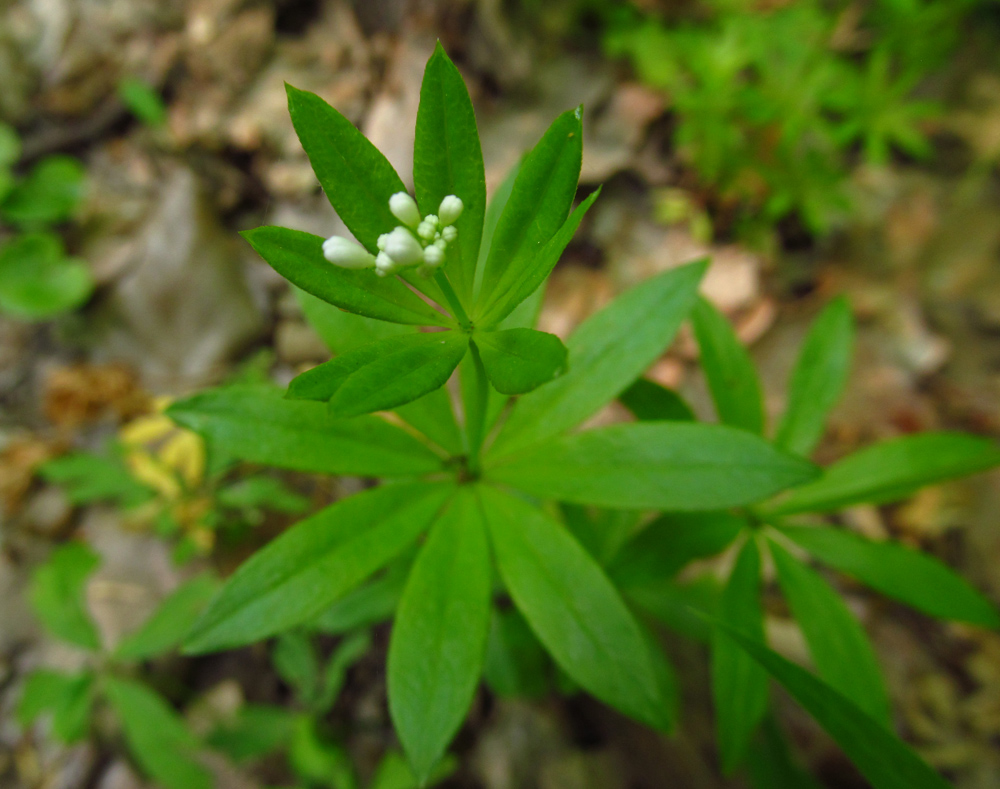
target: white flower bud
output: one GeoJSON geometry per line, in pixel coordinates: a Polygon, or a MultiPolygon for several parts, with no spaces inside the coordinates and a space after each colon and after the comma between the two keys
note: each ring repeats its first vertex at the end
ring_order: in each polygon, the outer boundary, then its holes
{"type": "Polygon", "coordinates": [[[424,249],[424,260],[427,266],[432,267],[437,267],[444,261],[444,253],[442,249],[433,244],[424,249]]]}
{"type": "Polygon", "coordinates": [[[454,195],[447,195],[441,202],[439,209],[439,215],[441,224],[445,226],[451,226],[460,216],[464,208],[463,200],[454,195]]]}
{"type": "Polygon", "coordinates": [[[383,251],[397,264],[401,266],[409,266],[422,261],[423,255],[423,250],[419,242],[410,231],[402,227],[398,227],[390,233],[383,251]]]}
{"type": "Polygon", "coordinates": [[[391,257],[384,252],[380,252],[375,260],[375,266],[377,275],[383,277],[393,273],[397,267],[396,264],[391,257]]]}
{"type": "Polygon", "coordinates": [[[428,215],[419,225],[417,229],[417,234],[423,239],[429,241],[435,237],[437,230],[437,217],[433,215],[428,215]]]}
{"type": "Polygon", "coordinates": [[[377,240],[376,246],[380,251],[384,251],[389,237],[389,233],[384,233],[379,236],[377,240]]]}
{"type": "Polygon", "coordinates": [[[439,238],[433,242],[433,246],[439,249],[443,252],[446,250],[448,242],[443,238],[439,238]]]}
{"type": "Polygon", "coordinates": [[[407,192],[398,192],[391,196],[389,202],[389,206],[391,213],[405,225],[414,228],[418,226],[421,221],[419,210],[413,198],[407,192]]]}
{"type": "Polygon", "coordinates": [[[371,267],[375,265],[375,258],[363,246],[349,239],[337,236],[333,236],[324,241],[322,248],[324,257],[330,262],[337,266],[349,269],[362,269],[371,267]]]}
{"type": "Polygon", "coordinates": [[[448,243],[454,240],[457,236],[457,228],[450,225],[445,227],[441,231],[441,236],[444,241],[448,243]]]}

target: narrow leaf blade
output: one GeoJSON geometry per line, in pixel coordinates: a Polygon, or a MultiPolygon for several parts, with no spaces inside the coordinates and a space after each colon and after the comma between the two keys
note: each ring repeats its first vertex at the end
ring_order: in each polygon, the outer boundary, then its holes
{"type": "Polygon", "coordinates": [[[783,515],[805,512],[826,512],[861,503],[885,503],[903,499],[921,487],[980,472],[1000,465],[1000,447],[994,441],[962,433],[944,432],[929,432],[891,439],[861,450],[828,467],[820,479],[796,489],[767,509],[768,514],[783,515]]]}
{"type": "Polygon", "coordinates": [[[446,484],[409,483],[379,487],[340,501],[291,528],[254,555],[235,572],[196,623],[185,645],[185,652],[200,653],[237,646],[259,640],[313,618],[405,550],[427,528],[452,489],[446,484]]]}
{"type": "Polygon", "coordinates": [[[498,283],[509,269],[526,272],[539,247],[548,242],[566,220],[577,187],[582,161],[582,107],[564,113],[557,118],[521,164],[510,195],[494,231],[475,312],[479,317],[493,301],[498,283]]]}
{"type": "Polygon", "coordinates": [[[413,567],[397,611],[388,656],[388,682],[389,704],[393,722],[415,773],[419,780],[426,780],[460,726],[470,706],[483,668],[490,613],[490,557],[485,528],[473,491],[462,489],[430,530],[429,536],[413,567]]]}
{"type": "Polygon", "coordinates": [[[264,226],[241,233],[259,255],[281,275],[303,290],[319,299],[349,312],[375,319],[401,324],[450,326],[449,320],[424,301],[396,277],[380,277],[371,269],[350,270],[333,265],[326,260],[322,251],[323,239],[311,234],[282,227],[264,226]]]}
{"type": "Polygon", "coordinates": [[[994,629],[1000,628],[1000,612],[963,578],[934,557],[893,542],[874,542],[840,529],[821,527],[787,527],[781,529],[782,533],[823,563],[856,579],[884,594],[936,618],[964,622],[994,629]]]}
{"type": "MultiPolygon", "coordinates": [[[[711,671],[720,759],[724,772],[731,772],[743,761],[752,738],[768,708],[768,686],[766,673],[732,641],[728,629],[716,629],[713,637],[711,671]]],[[[755,541],[751,538],[743,545],[722,596],[719,615],[722,622],[756,643],[764,643],[764,621],[760,598],[760,557],[755,541]]]]}
{"type": "Polygon", "coordinates": [[[803,344],[788,386],[788,403],[777,431],[776,442],[782,448],[804,455],[809,455],[821,439],[827,416],[843,392],[849,376],[853,342],[853,321],[849,303],[846,298],[840,297],[831,302],[815,320],[803,344]]]}
{"type": "Polygon", "coordinates": [[[671,728],[674,717],[674,699],[664,697],[664,686],[644,634],[609,579],[584,549],[559,525],[530,504],[483,485],[478,491],[502,578],[517,607],[560,667],[573,679],[599,699],[637,719],[660,729],[671,728]]]}
{"type": "Polygon", "coordinates": [[[201,434],[213,448],[240,459],[295,470],[371,476],[404,476],[431,472],[441,468],[441,459],[415,437],[377,417],[365,416],[347,420],[331,420],[324,404],[283,399],[281,390],[268,386],[241,385],[208,390],[172,404],[167,414],[180,424],[201,434]]]}
{"type": "Polygon", "coordinates": [[[378,236],[391,230],[399,224],[389,209],[389,198],[394,194],[405,190],[405,186],[387,159],[348,119],[317,95],[286,85],[289,112],[296,132],[320,183],[334,209],[357,240],[371,252],[375,253],[378,236]]]}
{"type": "Polygon", "coordinates": [[[693,305],[705,266],[703,262],[678,268],[652,278],[618,297],[612,304],[589,318],[576,330],[567,343],[569,368],[565,375],[519,400],[490,451],[493,456],[508,454],[559,433],[583,421],[617,396],[643,372],[671,342],[677,330],[693,305]]]}
{"type": "Polygon", "coordinates": [[[345,381],[337,388],[330,401],[330,414],[337,418],[346,418],[394,408],[413,401],[444,385],[467,351],[469,342],[467,335],[454,332],[438,332],[429,334],[416,335],[411,342],[393,338],[380,344],[384,351],[349,374],[345,381]]]}
{"type": "Polygon", "coordinates": [[[488,377],[493,385],[501,394],[512,395],[529,392],[550,381],[562,373],[566,364],[567,350],[559,338],[554,335],[527,328],[516,328],[506,330],[475,333],[473,340],[478,348],[488,377]]]}
{"type": "Polygon", "coordinates": [[[531,494],[571,502],[625,509],[650,508],[680,511],[711,510],[753,503],[816,476],[816,468],[801,458],[784,453],[755,435],[725,426],[678,422],[650,422],[620,424],[559,437],[488,464],[486,474],[489,479],[509,484],[531,494]]]}
{"type": "Polygon", "coordinates": [[[492,297],[483,308],[479,323],[485,326],[496,326],[509,315],[547,279],[576,232],[586,213],[600,194],[600,188],[590,194],[572,213],[553,236],[530,256],[526,254],[518,259],[506,269],[495,284],[492,297]]]}
{"type": "Polygon", "coordinates": [[[763,433],[764,419],[763,403],[760,384],[753,361],[725,317],[709,301],[701,297],[692,311],[692,320],[701,355],[701,364],[706,376],[719,419],[723,423],[759,434],[763,433]]]}
{"type": "Polygon", "coordinates": [[[720,622],[719,627],[789,692],[836,741],[875,789],[949,789],[949,785],[898,738],[845,697],[808,672],[769,649],[760,642],[748,637],[732,626],[720,622]]]}
{"type": "Polygon", "coordinates": [[[482,154],[473,106],[463,79],[439,43],[425,68],[416,123],[414,154],[414,179],[417,202],[423,215],[437,214],[442,199],[448,195],[456,195],[463,201],[464,209],[456,224],[459,255],[455,265],[448,264],[448,276],[463,303],[470,306],[481,240],[486,203],[485,173],[482,154]]]}
{"type": "Polygon", "coordinates": [[[197,761],[198,742],[177,713],[160,697],[140,683],[133,680],[108,677],[105,685],[107,696],[119,719],[131,752],[147,774],[168,789],[212,789],[215,783],[211,773],[197,761]]]}
{"type": "Polygon", "coordinates": [[[862,628],[839,595],[815,572],[795,558],[781,546],[771,540],[770,545],[782,590],[803,633],[820,677],[847,697],[855,699],[859,706],[874,719],[891,729],[891,715],[888,694],[875,653],[862,628]]]}

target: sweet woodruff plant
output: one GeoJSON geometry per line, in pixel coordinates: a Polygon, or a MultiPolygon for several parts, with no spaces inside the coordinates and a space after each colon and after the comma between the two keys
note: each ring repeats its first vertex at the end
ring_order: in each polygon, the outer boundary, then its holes
{"type": "Polygon", "coordinates": [[[262,227],[243,234],[262,258],[300,290],[306,314],[337,353],[332,360],[296,377],[285,392],[269,386],[232,386],[200,393],[171,406],[172,418],[205,435],[211,449],[249,461],[292,469],[376,478],[376,483],[300,522],[246,561],[217,594],[187,638],[188,653],[235,648],[371,604],[384,579],[402,579],[383,615],[393,618],[387,673],[390,716],[417,778],[430,777],[467,714],[484,670],[496,677],[498,634],[517,632],[573,684],[638,721],[668,731],[676,720],[677,688],[671,668],[637,607],[656,611],[684,563],[732,547],[734,571],[714,598],[684,597],[689,623],[710,640],[721,760],[728,770],[768,750],[748,747],[756,733],[775,734],[766,712],[771,674],[821,722],[876,787],[934,787],[946,784],[893,734],[884,689],[868,641],[839,596],[803,558],[807,553],[931,614],[995,627],[997,616],[988,603],[938,561],[899,546],[868,543],[841,530],[795,525],[795,513],[823,512],[860,501],[890,501],[928,483],[987,468],[1000,458],[990,441],[952,433],[906,438],[864,450],[823,472],[807,459],[846,378],[851,316],[844,302],[834,302],[810,336],[791,384],[788,408],[774,441],[766,440],[756,373],[725,321],[698,293],[704,261],[667,271],[630,290],[582,324],[566,342],[532,328],[546,280],[598,192],[573,209],[582,157],[581,108],[560,115],[487,205],[483,163],[473,107],[459,72],[439,46],[426,66],[416,124],[412,197],[387,159],[340,113],[313,94],[288,87],[290,116],[323,189],[353,238],[324,238],[282,227],[262,227]],[[699,424],[676,395],[640,378],[691,316],[721,424],[699,424]],[[761,551],[772,552],[784,590],[812,651],[819,678],[764,646],[761,551]],[[587,419],[619,396],[639,420],[577,431],[587,419]]]}

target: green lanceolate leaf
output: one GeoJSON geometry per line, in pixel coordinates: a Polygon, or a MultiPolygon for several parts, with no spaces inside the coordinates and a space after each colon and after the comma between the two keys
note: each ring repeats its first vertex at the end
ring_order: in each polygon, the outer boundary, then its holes
{"type": "Polygon", "coordinates": [[[538,442],[582,422],[623,391],[646,369],[669,344],[694,303],[698,285],[705,269],[705,263],[695,263],[658,275],[621,295],[607,307],[589,318],[574,332],[567,343],[569,367],[563,376],[519,400],[489,453],[498,457],[538,442]]]}
{"type": "MultiPolygon", "coordinates": [[[[768,686],[766,672],[731,639],[729,629],[724,630],[717,628],[713,636],[711,673],[713,696],[716,713],[717,735],[722,767],[725,772],[731,772],[743,761],[752,738],[768,708],[768,686]]],[[[719,613],[720,620],[756,643],[764,643],[764,621],[760,598],[760,557],[755,540],[751,537],[742,548],[722,596],[719,613]]]]}
{"type": "Polygon", "coordinates": [[[404,587],[412,561],[404,554],[404,558],[395,560],[385,572],[337,600],[333,605],[307,624],[311,628],[326,634],[337,635],[384,622],[392,617],[396,609],[404,587]]]}
{"type": "Polygon", "coordinates": [[[670,513],[661,516],[647,526],[633,539],[624,545],[608,567],[609,576],[621,587],[640,585],[671,578],[692,561],[718,554],[734,541],[748,524],[745,519],[726,512],[706,512],[702,513],[670,513]]]}
{"type": "Polygon", "coordinates": [[[840,529],[820,527],[789,527],[780,529],[784,534],[823,563],[838,570],[895,599],[936,618],[965,622],[991,628],[1000,628],[1000,616],[994,606],[964,579],[937,559],[894,542],[874,542],[840,529]]]}
{"type": "Polygon", "coordinates": [[[462,488],[435,523],[413,567],[396,614],[388,656],[388,688],[390,712],[399,738],[419,780],[426,780],[460,726],[470,706],[482,670],[489,624],[491,575],[489,548],[483,519],[472,489],[462,488]]]}
{"type": "Polygon", "coordinates": [[[718,627],[784,687],[817,721],[836,741],[875,789],[949,789],[949,784],[940,777],[902,742],[881,724],[866,714],[854,703],[805,670],[775,653],[758,640],[750,638],[735,627],[720,623],[718,627]]]}
{"type": "Polygon", "coordinates": [[[85,262],[65,255],[61,239],[53,234],[40,232],[21,234],[0,249],[0,310],[13,317],[25,320],[43,320],[84,304],[95,286],[89,268],[85,262]]]}
{"type": "Polygon", "coordinates": [[[646,378],[640,378],[619,395],[619,400],[639,421],[695,421],[695,415],[688,405],[677,393],[646,378]]]}
{"type": "Polygon", "coordinates": [[[822,436],[827,415],[842,394],[849,375],[853,341],[853,321],[849,303],[843,296],[829,304],[814,322],[803,344],[788,386],[788,403],[777,431],[776,443],[783,448],[804,455],[810,454],[822,436]]]}
{"type": "Polygon", "coordinates": [[[379,476],[402,476],[432,472],[441,468],[441,459],[417,438],[377,417],[366,416],[348,420],[332,420],[324,404],[285,400],[277,387],[244,385],[208,390],[172,404],[167,414],[178,423],[203,435],[213,449],[243,460],[303,471],[379,476]]]}
{"type": "Polygon", "coordinates": [[[575,681],[599,699],[637,719],[663,730],[673,726],[675,700],[666,696],[663,683],[642,630],[603,571],[564,528],[530,504],[484,485],[478,490],[502,579],[518,608],[559,666],[575,681]]]}
{"type": "Polygon", "coordinates": [[[582,107],[564,113],[557,118],[531,152],[523,159],[510,195],[494,231],[475,311],[475,317],[481,317],[496,299],[498,286],[509,269],[518,272],[518,278],[525,276],[530,270],[540,249],[553,237],[566,220],[577,188],[582,160],[582,107]]]}
{"type": "Polygon", "coordinates": [[[797,560],[781,546],[771,540],[770,545],[782,590],[802,631],[819,674],[826,682],[849,698],[853,698],[859,706],[874,719],[891,729],[891,715],[888,694],[875,653],[863,630],[840,596],[815,572],[797,560]]]}
{"type": "Polygon", "coordinates": [[[487,258],[491,247],[494,234],[500,218],[504,211],[513,189],[520,167],[520,161],[508,171],[504,179],[489,200],[484,218],[482,240],[479,250],[479,256],[476,271],[474,294],[478,300],[487,258]]]}
{"type": "Polygon", "coordinates": [[[261,257],[280,274],[302,290],[326,302],[349,312],[377,319],[401,324],[451,326],[452,322],[425,302],[401,281],[393,277],[379,277],[373,269],[350,270],[333,265],[326,260],[322,251],[323,238],[304,232],[281,227],[265,226],[241,233],[261,257]]]}
{"type": "Polygon", "coordinates": [[[764,414],[760,382],[753,361],[726,319],[712,304],[702,297],[697,302],[692,312],[692,320],[701,355],[700,359],[720,421],[726,424],[759,434],[763,432],[764,414]]]}
{"type": "Polygon", "coordinates": [[[189,652],[206,652],[251,643],[315,618],[337,600],[404,551],[426,529],[453,488],[446,484],[411,483],[379,487],[340,501],[291,528],[254,555],[235,572],[196,623],[184,647],[189,652]]]}
{"type": "Polygon", "coordinates": [[[417,202],[423,215],[437,214],[442,199],[448,195],[456,195],[464,202],[464,209],[457,222],[458,265],[449,264],[447,274],[463,304],[470,306],[482,234],[486,201],[484,165],[473,106],[463,79],[439,43],[427,64],[421,88],[419,107],[416,122],[413,172],[417,202]]]}
{"type": "Polygon", "coordinates": [[[436,332],[413,337],[383,341],[388,347],[378,356],[354,370],[338,388],[329,403],[330,413],[334,418],[346,418],[397,407],[413,401],[444,385],[467,351],[469,342],[468,335],[452,332],[436,332]]]}
{"type": "Polygon", "coordinates": [[[554,335],[526,328],[517,328],[500,331],[477,332],[473,339],[479,350],[486,373],[491,383],[501,394],[512,395],[525,393],[533,390],[557,377],[565,369],[567,350],[559,339],[554,335]]]}
{"type": "Polygon", "coordinates": [[[26,679],[16,714],[17,722],[24,727],[31,725],[41,714],[52,713],[52,733],[63,743],[73,743],[85,737],[89,726],[94,696],[93,692],[94,676],[88,673],[69,674],[43,669],[32,672],[26,679]]]}
{"type": "Polygon", "coordinates": [[[830,466],[818,480],[796,489],[767,509],[768,514],[784,515],[802,512],[827,512],[860,503],[883,503],[900,500],[922,487],[979,472],[1000,465],[1000,446],[991,440],[960,433],[941,432],[916,434],[889,440],[858,451],[830,466]]]}
{"type": "Polygon", "coordinates": [[[492,298],[483,308],[477,319],[478,324],[487,327],[499,324],[546,280],[574,235],[586,213],[600,194],[599,189],[589,195],[572,213],[549,240],[531,257],[523,256],[507,267],[494,285],[492,298]]]}
{"type": "MultiPolygon", "coordinates": [[[[451,333],[419,333],[389,338],[361,345],[299,375],[290,382],[288,389],[288,398],[320,401],[329,401],[351,376],[369,366],[390,358],[397,354],[405,354],[415,349],[434,348],[451,333]]],[[[392,363],[387,369],[394,370],[399,365],[392,363]]],[[[386,375],[386,370],[381,370],[381,375],[386,375]]]]}
{"type": "Polygon", "coordinates": [[[651,508],[682,511],[713,510],[753,503],[818,475],[817,469],[807,461],[783,452],[752,434],[725,426],[678,422],[649,422],[620,424],[559,437],[488,464],[486,472],[488,479],[505,483],[532,494],[577,503],[625,509],[651,508]]]}
{"type": "Polygon", "coordinates": [[[29,590],[29,598],[35,614],[53,635],[85,649],[96,650],[100,648],[98,632],[86,609],[85,588],[87,580],[100,564],[100,558],[87,546],[79,542],[70,542],[54,550],[47,562],[36,569],[31,579],[29,590]]]}
{"type": "Polygon", "coordinates": [[[406,191],[403,182],[383,154],[343,115],[318,96],[286,84],[289,111],[295,130],[319,181],[331,204],[355,238],[373,254],[377,251],[376,243],[379,235],[390,231],[400,223],[389,210],[389,198],[396,193],[406,191]]]}
{"type": "Polygon", "coordinates": [[[126,741],[133,756],[147,774],[168,789],[212,789],[214,782],[211,774],[197,759],[199,744],[194,735],[187,729],[183,720],[163,699],[140,683],[132,680],[109,678],[105,681],[107,696],[121,723],[126,741]]]}
{"type": "Polygon", "coordinates": [[[624,544],[637,532],[643,513],[633,510],[615,510],[587,507],[561,501],[559,508],[565,524],[576,540],[602,567],[606,568],[611,559],[615,557],[624,544]]]}
{"type": "Polygon", "coordinates": [[[342,354],[375,341],[398,335],[413,333],[419,330],[417,325],[392,323],[349,312],[339,308],[293,286],[293,290],[306,320],[333,354],[342,354]]]}
{"type": "Polygon", "coordinates": [[[158,656],[179,646],[207,604],[218,588],[218,582],[212,575],[205,573],[182,584],[162,602],[154,614],[134,633],[123,640],[115,650],[115,656],[121,660],[143,660],[158,656]]]}

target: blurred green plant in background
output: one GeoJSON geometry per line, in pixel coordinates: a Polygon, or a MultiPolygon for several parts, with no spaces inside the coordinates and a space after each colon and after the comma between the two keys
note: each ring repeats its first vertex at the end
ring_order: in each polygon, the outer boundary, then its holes
{"type": "Polygon", "coordinates": [[[53,228],[70,218],[82,199],[84,184],[84,167],[78,160],[70,156],[56,155],[43,158],[26,176],[20,177],[13,171],[21,152],[20,139],[11,127],[0,123],[0,312],[24,320],[44,320],[81,305],[93,291],[93,281],[86,263],[66,254],[61,236],[53,228]]]}

